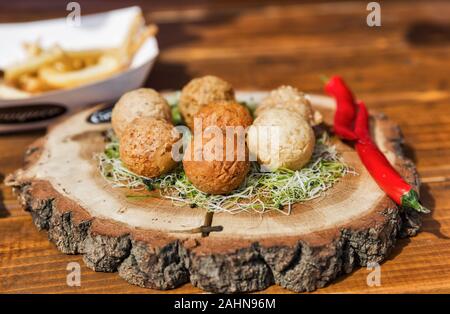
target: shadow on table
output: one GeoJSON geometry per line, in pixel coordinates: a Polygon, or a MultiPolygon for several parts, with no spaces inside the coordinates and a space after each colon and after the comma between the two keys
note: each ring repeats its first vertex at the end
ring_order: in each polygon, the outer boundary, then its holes
{"type": "Polygon", "coordinates": [[[448,235],[441,233],[441,223],[433,217],[433,213],[435,208],[435,200],[431,192],[428,184],[422,184],[420,191],[420,195],[424,206],[431,210],[431,214],[423,215],[423,224],[421,230],[422,232],[426,232],[430,233],[434,235],[440,239],[450,239],[448,235]]]}
{"type": "Polygon", "coordinates": [[[403,143],[402,147],[404,152],[404,155],[408,158],[415,163],[417,163],[417,160],[415,150],[413,147],[406,143],[403,143]]]}
{"type": "MultiPolygon", "coordinates": [[[[3,192],[4,191],[0,190],[0,218],[4,218],[10,216],[10,214],[8,210],[7,211],[4,201],[4,197],[3,192]]],[[[4,180],[4,176],[1,172],[0,174],[0,182],[3,182],[4,180]]]]}
{"type": "MultiPolygon", "coordinates": [[[[431,233],[440,239],[450,239],[450,237],[444,234],[440,231],[441,227],[440,223],[432,217],[432,214],[422,216],[423,224],[419,232],[426,232],[431,233]]],[[[398,239],[396,243],[391,252],[386,260],[381,263],[381,268],[385,261],[393,260],[402,252],[405,247],[409,245],[413,238],[401,238],[403,239],[398,239]]],[[[433,196],[428,185],[426,184],[421,186],[420,193],[423,204],[433,212],[435,205],[435,201],[433,196]]],[[[353,274],[357,270],[364,267],[356,267],[353,271],[348,274],[343,275],[337,278],[333,283],[338,283],[344,280],[353,274]]]]}
{"type": "Polygon", "coordinates": [[[168,90],[180,90],[188,82],[192,79],[191,75],[187,73],[186,66],[180,63],[173,63],[161,61],[160,62],[156,62],[152,71],[145,84],[147,86],[159,91],[168,90]]]}
{"type": "MultiPolygon", "coordinates": [[[[431,233],[438,238],[443,239],[450,239],[448,235],[443,234],[441,231],[441,223],[433,218],[433,214],[435,207],[435,201],[434,197],[431,192],[428,184],[422,184],[420,188],[420,198],[423,205],[427,208],[431,210],[431,214],[426,215],[422,215],[422,219],[423,223],[420,232],[426,232],[431,233]]],[[[407,144],[404,144],[403,147],[406,157],[410,159],[415,163],[417,162],[416,154],[414,148],[407,144]]]]}
{"type": "Polygon", "coordinates": [[[450,43],[450,24],[443,24],[427,21],[419,21],[411,25],[410,25],[405,34],[407,41],[414,45],[420,46],[431,45],[445,45],[450,43]]]}
{"type": "Polygon", "coordinates": [[[397,239],[397,241],[392,249],[391,253],[389,255],[386,259],[385,261],[393,260],[394,259],[399,255],[400,255],[403,250],[406,246],[408,246],[411,241],[411,238],[400,238],[402,239],[397,239]]]}
{"type": "MultiPolygon", "coordinates": [[[[381,268],[383,267],[384,262],[391,260],[392,260],[402,252],[402,250],[412,241],[408,238],[404,238],[402,239],[398,239],[396,243],[388,257],[380,264],[381,268]]],[[[359,266],[350,272],[351,273],[345,274],[340,276],[330,284],[336,284],[341,282],[345,280],[349,277],[353,275],[355,271],[362,269],[363,270],[369,275],[374,269],[375,268],[364,266],[359,266]]]]}

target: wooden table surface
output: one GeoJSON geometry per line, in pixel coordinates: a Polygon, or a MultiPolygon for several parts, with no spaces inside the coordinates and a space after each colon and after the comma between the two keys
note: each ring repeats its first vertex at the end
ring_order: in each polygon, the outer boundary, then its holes
{"type": "MultiPolygon", "coordinates": [[[[292,84],[307,92],[321,93],[320,74],[342,74],[357,94],[370,108],[382,111],[399,123],[404,133],[407,155],[415,161],[423,182],[421,193],[423,203],[434,211],[424,218],[422,232],[414,238],[399,240],[391,257],[381,265],[381,287],[369,287],[366,280],[370,270],[361,268],[316,293],[450,293],[450,23],[450,1],[387,1],[382,3],[381,12],[382,26],[371,28],[366,25],[367,1],[329,2],[231,1],[162,1],[158,3],[138,2],[144,9],[147,20],[155,22],[160,26],[159,40],[162,53],[146,85],[158,89],[178,89],[192,77],[207,74],[215,74],[231,82],[236,89],[271,89],[283,84],[292,84]]],[[[155,293],[162,292],[129,285],[114,273],[96,273],[85,267],[80,256],[61,254],[47,239],[46,233],[37,231],[32,223],[30,215],[22,210],[9,189],[0,183],[0,292],[17,293],[155,293]],[[66,267],[69,262],[78,262],[82,265],[81,287],[66,286],[66,267]]],[[[62,16],[66,13],[64,1],[16,1],[3,1],[0,5],[0,23],[62,16]]],[[[0,179],[21,166],[21,158],[27,145],[38,137],[44,135],[44,131],[0,135],[0,179]]],[[[137,2],[130,1],[81,1],[82,14],[116,8],[137,2]]],[[[187,284],[168,293],[198,293],[202,291],[187,284]]],[[[275,293],[289,293],[284,288],[273,286],[262,292],[275,293]]]]}

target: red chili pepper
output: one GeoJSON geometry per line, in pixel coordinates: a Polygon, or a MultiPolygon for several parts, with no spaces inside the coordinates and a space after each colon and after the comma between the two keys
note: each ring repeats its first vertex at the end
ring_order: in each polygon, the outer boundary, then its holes
{"type": "Polygon", "coordinates": [[[355,143],[356,150],[362,162],[368,171],[383,191],[398,204],[404,207],[409,207],[424,213],[429,213],[430,211],[419,203],[418,195],[414,189],[405,181],[390,163],[385,156],[371,139],[369,128],[369,117],[367,109],[363,102],[358,102],[358,112],[355,123],[355,132],[359,139],[355,143]]]}
{"type": "Polygon", "coordinates": [[[334,76],[326,86],[327,92],[335,97],[337,105],[334,121],[339,123],[338,128],[335,127],[335,132],[341,139],[351,139],[355,141],[355,148],[362,162],[368,171],[383,191],[399,205],[414,209],[419,212],[426,213],[431,212],[420,204],[417,192],[406,182],[389,162],[385,156],[378,148],[371,138],[369,126],[369,116],[366,108],[363,102],[355,102],[352,94],[341,78],[334,76]],[[348,132],[350,127],[354,125],[351,133],[348,132]],[[354,134],[354,138],[348,137],[354,134]]]}
{"type": "Polygon", "coordinates": [[[336,113],[334,117],[334,123],[333,130],[336,135],[343,139],[348,140],[357,140],[357,136],[354,132],[354,121],[356,117],[356,108],[353,94],[342,79],[338,76],[333,76],[328,82],[325,86],[325,90],[328,94],[333,96],[336,101],[336,113]]]}

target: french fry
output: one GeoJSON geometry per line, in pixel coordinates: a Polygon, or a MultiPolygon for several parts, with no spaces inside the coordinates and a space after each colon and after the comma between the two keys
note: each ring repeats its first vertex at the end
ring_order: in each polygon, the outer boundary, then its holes
{"type": "Polygon", "coordinates": [[[23,43],[23,47],[25,50],[28,56],[37,56],[42,53],[43,50],[39,43],[39,41],[35,41],[33,42],[27,42],[23,43]]]}
{"type": "Polygon", "coordinates": [[[57,46],[55,46],[47,50],[36,56],[32,56],[18,64],[7,67],[4,72],[4,78],[5,82],[13,84],[20,76],[24,74],[35,73],[42,67],[53,63],[63,58],[64,54],[63,50],[57,46]]]}
{"type": "Polygon", "coordinates": [[[74,51],[65,51],[56,46],[43,50],[38,41],[23,44],[29,58],[4,70],[4,83],[0,83],[3,91],[7,90],[6,95],[28,96],[32,94],[54,89],[75,87],[104,79],[121,71],[129,66],[133,57],[147,39],[157,33],[157,26],[153,24],[146,26],[143,14],[137,14],[132,21],[125,38],[119,47],[106,49],[97,49],[74,51]]]}
{"type": "Polygon", "coordinates": [[[147,39],[157,34],[158,30],[157,26],[155,24],[151,24],[151,25],[146,26],[139,32],[134,40],[131,44],[131,47],[129,52],[130,56],[130,59],[136,53],[145,42],[147,39]]]}
{"type": "Polygon", "coordinates": [[[103,55],[107,54],[112,50],[110,49],[92,49],[94,50],[89,50],[69,51],[65,51],[65,55],[70,59],[77,59],[85,61],[98,61],[99,58],[103,55]]]}
{"type": "Polygon", "coordinates": [[[47,91],[52,89],[51,87],[38,77],[33,75],[27,74],[23,74],[18,80],[17,84],[20,88],[22,90],[31,93],[37,93],[47,91]]]}
{"type": "Polygon", "coordinates": [[[70,71],[75,70],[72,64],[72,60],[62,60],[58,61],[53,64],[52,65],[53,68],[60,72],[70,71]]]}
{"type": "Polygon", "coordinates": [[[142,14],[137,14],[134,18],[129,29],[125,38],[120,47],[110,53],[113,54],[118,58],[119,58],[123,65],[127,65],[129,64],[133,54],[132,50],[132,46],[136,35],[142,28],[145,24],[144,18],[143,18],[142,14]]]}
{"type": "Polygon", "coordinates": [[[71,88],[106,78],[118,72],[122,69],[122,64],[116,57],[105,55],[99,58],[99,62],[95,65],[84,68],[80,70],[64,72],[60,72],[51,67],[45,67],[39,70],[38,77],[48,85],[54,88],[71,88]]]}
{"type": "Polygon", "coordinates": [[[31,94],[23,91],[14,87],[7,85],[3,82],[0,82],[0,98],[5,99],[22,99],[27,98],[31,96],[31,94]]]}

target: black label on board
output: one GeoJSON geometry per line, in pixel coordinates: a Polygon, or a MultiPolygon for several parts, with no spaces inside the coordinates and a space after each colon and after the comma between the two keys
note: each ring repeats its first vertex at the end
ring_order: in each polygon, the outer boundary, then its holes
{"type": "Polygon", "coordinates": [[[56,104],[35,104],[31,105],[17,105],[6,107],[0,107],[0,124],[23,124],[44,121],[48,120],[53,119],[64,114],[67,110],[64,106],[56,104]]]}
{"type": "Polygon", "coordinates": [[[111,104],[110,106],[98,110],[90,115],[87,120],[90,123],[94,124],[109,123],[111,120],[111,116],[113,107],[111,104]]]}

